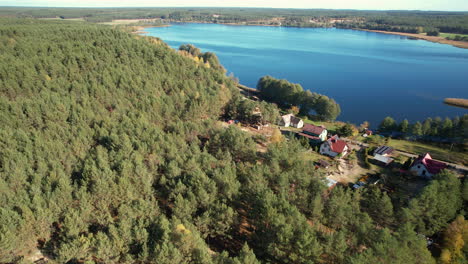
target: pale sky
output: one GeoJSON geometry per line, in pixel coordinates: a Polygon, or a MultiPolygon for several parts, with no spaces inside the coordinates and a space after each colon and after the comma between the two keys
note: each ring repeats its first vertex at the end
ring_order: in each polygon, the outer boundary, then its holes
{"type": "Polygon", "coordinates": [[[389,10],[427,10],[468,11],[468,0],[281,0],[283,1],[275,0],[100,0],[102,1],[94,0],[0,0],[0,6],[31,6],[54,7],[262,7],[285,8],[318,8],[341,9],[389,10]]]}

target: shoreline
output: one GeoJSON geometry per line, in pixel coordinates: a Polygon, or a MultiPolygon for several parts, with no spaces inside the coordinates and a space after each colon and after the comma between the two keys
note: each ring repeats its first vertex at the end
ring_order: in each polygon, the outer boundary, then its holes
{"type": "Polygon", "coordinates": [[[394,35],[404,36],[408,37],[427,41],[431,42],[436,43],[451,45],[458,48],[468,49],[468,42],[460,41],[448,40],[442,37],[436,36],[428,36],[419,34],[411,33],[395,32],[391,31],[373,30],[365,29],[353,28],[353,30],[356,30],[370,32],[385,34],[394,35]]]}
{"type": "Polygon", "coordinates": [[[162,24],[160,25],[156,25],[140,26],[136,26],[136,30],[130,33],[137,34],[145,34],[150,33],[144,30],[148,28],[163,27],[169,27],[172,25],[168,24],[162,24]]]}

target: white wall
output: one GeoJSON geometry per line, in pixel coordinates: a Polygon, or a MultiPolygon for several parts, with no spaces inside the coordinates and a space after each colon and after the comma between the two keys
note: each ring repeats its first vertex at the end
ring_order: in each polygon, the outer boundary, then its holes
{"type": "Polygon", "coordinates": [[[302,128],[304,126],[304,122],[301,120],[300,120],[297,125],[296,127],[298,128],[302,128]]]}
{"type": "Polygon", "coordinates": [[[334,152],[331,150],[328,142],[323,143],[320,147],[320,154],[324,155],[328,155],[329,156],[334,157],[338,155],[338,153],[334,152]]]}
{"type": "Polygon", "coordinates": [[[422,164],[418,164],[413,166],[410,168],[410,171],[414,172],[418,176],[430,178],[433,176],[432,174],[428,172],[426,167],[422,164]],[[424,176],[423,174],[424,170],[426,172],[424,176]]]}

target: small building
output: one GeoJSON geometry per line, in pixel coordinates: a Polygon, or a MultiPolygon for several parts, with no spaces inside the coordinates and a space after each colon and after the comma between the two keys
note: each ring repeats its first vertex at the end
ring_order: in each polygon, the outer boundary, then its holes
{"type": "Polygon", "coordinates": [[[385,146],[381,146],[376,149],[375,149],[373,154],[375,155],[379,154],[377,155],[385,156],[389,156],[393,154],[394,150],[392,147],[385,146]]]}
{"type": "Polygon", "coordinates": [[[362,136],[365,137],[367,137],[373,135],[373,134],[372,130],[366,129],[365,129],[362,136]]]}
{"type": "Polygon", "coordinates": [[[304,135],[302,134],[308,135],[312,137],[311,139],[318,140],[322,142],[326,140],[327,138],[327,131],[325,127],[323,126],[317,126],[310,124],[306,124],[303,126],[303,130],[301,134],[300,132],[300,135],[304,135]]]}
{"type": "Polygon", "coordinates": [[[332,156],[330,157],[335,157],[341,154],[341,156],[345,156],[349,151],[349,147],[345,141],[340,139],[339,139],[337,135],[336,135],[332,137],[331,137],[320,146],[320,154],[325,155],[332,156]]]}
{"type": "Polygon", "coordinates": [[[386,156],[379,154],[375,154],[373,158],[378,161],[385,164],[386,165],[390,164],[394,159],[388,156],[386,156]]]}
{"type": "Polygon", "coordinates": [[[440,173],[443,169],[447,168],[447,164],[444,163],[439,161],[433,160],[429,153],[425,153],[427,154],[421,155],[413,162],[413,163],[410,168],[410,171],[417,175],[421,177],[430,178],[434,175],[440,173]]]}
{"type": "Polygon", "coordinates": [[[394,150],[392,147],[384,146],[380,146],[373,152],[374,156],[373,158],[378,161],[385,164],[386,165],[390,164],[394,159],[390,156],[393,154],[394,150]]]}
{"type": "Polygon", "coordinates": [[[279,125],[287,127],[292,126],[290,127],[301,128],[305,125],[304,124],[303,120],[291,114],[286,114],[288,115],[283,115],[281,118],[280,123],[279,125]]]}

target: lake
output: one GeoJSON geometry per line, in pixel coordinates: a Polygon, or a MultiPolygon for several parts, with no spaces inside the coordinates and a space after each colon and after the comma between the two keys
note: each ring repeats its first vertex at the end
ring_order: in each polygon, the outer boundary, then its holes
{"type": "Polygon", "coordinates": [[[352,30],[329,28],[323,29],[250,26],[236,26],[213,24],[174,24],[169,27],[146,28],[147,35],[158,37],[176,49],[182,44],[190,43],[205,51],[215,52],[228,73],[232,73],[245,85],[255,88],[259,78],[265,75],[286,79],[292,82],[299,83],[306,89],[332,97],[340,104],[342,112],[338,119],[359,124],[367,119],[374,128],[385,116],[391,116],[398,120],[406,118],[412,122],[430,117],[451,117],[468,113],[464,109],[447,106],[441,102],[447,97],[459,97],[468,98],[468,50],[447,45],[418,40],[412,40],[407,37],[352,30]]]}

